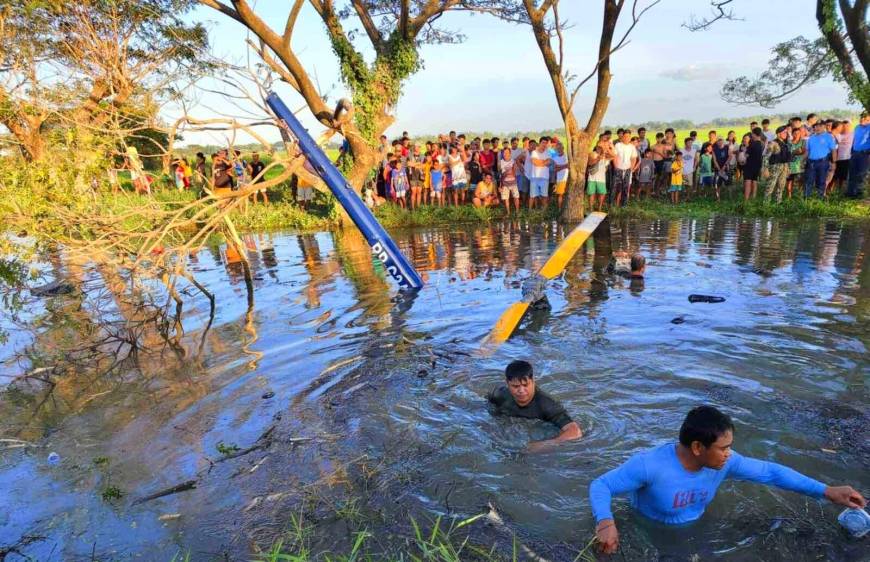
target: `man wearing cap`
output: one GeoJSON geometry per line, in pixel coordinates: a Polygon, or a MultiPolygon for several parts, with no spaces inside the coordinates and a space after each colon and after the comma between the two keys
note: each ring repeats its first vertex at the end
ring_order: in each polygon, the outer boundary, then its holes
{"type": "Polygon", "coordinates": [[[861,114],[860,123],[855,129],[853,135],[853,140],[846,196],[852,198],[859,198],[863,197],[862,190],[868,170],[870,167],[870,114],[866,110],[861,114]]]}
{"type": "Polygon", "coordinates": [[[777,203],[781,203],[784,188],[789,175],[789,166],[792,157],[788,141],[788,137],[790,130],[789,125],[784,125],[777,128],[775,136],[768,146],[770,154],[768,161],[770,176],[765,191],[764,198],[765,202],[769,202],[775,193],[777,203]]]}
{"type": "Polygon", "coordinates": [[[807,158],[805,177],[805,197],[810,197],[814,186],[820,197],[824,197],[828,172],[832,164],[836,160],[837,144],[831,133],[826,130],[825,123],[818,121],[813,126],[813,135],[806,140],[807,158]]]}

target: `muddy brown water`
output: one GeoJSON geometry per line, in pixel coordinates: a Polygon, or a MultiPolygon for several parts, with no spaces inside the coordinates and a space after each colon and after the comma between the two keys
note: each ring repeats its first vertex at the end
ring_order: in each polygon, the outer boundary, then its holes
{"type": "MultiPolygon", "coordinates": [[[[870,378],[870,229],[866,224],[720,219],[613,223],[612,247],[644,252],[648,260],[646,282],[634,285],[605,273],[606,255],[590,241],[547,290],[552,310],[531,313],[515,336],[490,356],[479,356],[478,345],[506,305],[520,298],[519,282],[543,263],[566,232],[558,225],[507,224],[393,232],[397,242],[428,280],[418,295],[399,295],[356,233],[245,235],[252,266],[255,299],[250,312],[241,267],[219,246],[199,253],[191,268],[217,298],[217,313],[207,333],[209,303],[190,288],[183,319],[190,359],[180,365],[150,355],[143,369],[115,373],[101,381],[63,381],[46,402],[34,387],[6,387],[0,407],[5,435],[32,442],[36,446],[0,451],[0,549],[18,546],[6,559],[69,560],[169,560],[179,551],[195,560],[247,559],[282,535],[294,514],[309,513],[316,549],[342,551],[354,529],[374,532],[373,552],[395,552],[405,542],[409,517],[465,517],[495,509],[502,523],[482,523],[474,539],[509,549],[512,536],[546,559],[572,560],[592,535],[587,484],[635,452],[673,439],[687,409],[708,402],[729,411],[737,423],[735,449],[744,454],[781,462],[828,483],[848,483],[870,493],[870,378]],[[526,441],[551,436],[555,430],[540,423],[491,417],[481,397],[501,380],[503,366],[514,357],[532,361],[542,388],[563,401],[587,436],[550,454],[524,454],[526,441]],[[135,499],[195,478],[198,487],[134,506],[135,499]],[[222,463],[218,444],[231,448],[264,447],[222,463]],[[690,292],[726,297],[722,304],[689,304],[690,292]],[[105,502],[101,493],[112,486],[124,496],[105,502]],[[46,461],[52,450],[62,458],[56,466],[46,461]],[[202,338],[202,355],[192,358],[202,338]]],[[[836,524],[838,507],[747,483],[727,483],[698,524],[675,529],[663,529],[634,515],[623,498],[615,506],[624,544],[619,560],[867,560],[868,542],[848,538],[836,524]]],[[[3,319],[11,337],[0,353],[7,380],[30,366],[9,360],[33,338],[3,319]]],[[[71,308],[67,295],[32,303],[24,321],[71,308]]],[[[83,285],[97,288],[104,280],[96,270],[84,273],[83,285]]]]}

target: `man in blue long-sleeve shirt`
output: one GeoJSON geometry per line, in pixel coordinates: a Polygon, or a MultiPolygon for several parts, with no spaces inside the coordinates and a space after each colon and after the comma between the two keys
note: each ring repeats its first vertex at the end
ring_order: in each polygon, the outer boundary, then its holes
{"type": "Polygon", "coordinates": [[[685,524],[700,518],[724,479],[752,481],[771,485],[817,498],[824,497],[835,503],[849,507],[864,507],[867,501],[850,486],[830,487],[781,465],[745,457],[731,450],[734,428],[731,418],[711,406],[699,406],[689,412],[680,430],[679,443],[669,443],[634,455],[622,465],[594,480],[590,486],[590,503],[597,523],[596,532],[602,552],[613,553],[618,550],[618,534],[611,509],[611,500],[613,495],[630,493],[632,506],[647,517],[665,524],[685,524]]]}
{"type": "Polygon", "coordinates": [[[865,178],[870,167],[870,114],[866,110],[861,114],[859,126],[854,131],[847,190],[845,196],[853,198],[861,198],[863,195],[862,191],[865,178]]]}

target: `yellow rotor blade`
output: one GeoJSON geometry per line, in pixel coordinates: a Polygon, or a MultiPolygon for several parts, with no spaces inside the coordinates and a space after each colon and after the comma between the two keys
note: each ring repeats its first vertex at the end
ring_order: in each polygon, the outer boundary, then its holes
{"type": "MultiPolygon", "coordinates": [[[[538,272],[539,275],[549,280],[561,274],[564,269],[582,245],[606,217],[606,213],[593,212],[562,241],[548,260],[538,272]]],[[[499,344],[507,340],[519,324],[531,303],[520,301],[510,305],[499,318],[487,339],[488,344],[499,344]]]]}
{"type": "Polygon", "coordinates": [[[598,212],[593,212],[562,241],[548,260],[539,271],[538,274],[544,277],[548,280],[560,275],[577,251],[606,217],[606,213],[598,212]]]}
{"type": "Polygon", "coordinates": [[[492,330],[490,334],[489,341],[495,343],[501,343],[507,340],[513,332],[521,320],[531,303],[521,302],[512,303],[499,318],[492,330]]]}

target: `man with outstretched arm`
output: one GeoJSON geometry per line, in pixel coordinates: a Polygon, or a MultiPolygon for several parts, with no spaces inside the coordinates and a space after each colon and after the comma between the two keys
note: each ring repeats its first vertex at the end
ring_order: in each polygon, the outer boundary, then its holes
{"type": "Polygon", "coordinates": [[[546,451],[563,442],[582,438],[582,432],[577,422],[573,421],[560,403],[541,390],[536,389],[532,365],[526,361],[517,360],[511,362],[505,369],[506,385],[498,386],[487,395],[487,399],[493,406],[495,413],[505,415],[530,419],[539,419],[549,422],[559,428],[560,432],[556,437],[548,440],[530,442],[527,448],[528,452],[539,452],[546,451]]]}
{"type": "Polygon", "coordinates": [[[631,493],[631,505],[645,516],[664,524],[677,525],[691,522],[700,518],[724,479],[750,481],[770,485],[817,498],[824,497],[834,503],[848,507],[865,507],[866,501],[859,492],[848,486],[828,486],[784,466],[743,456],[732,450],[734,427],[730,417],[711,406],[699,406],[689,412],[681,426],[678,443],[668,443],[634,455],[623,464],[593,481],[590,486],[590,502],[596,522],[596,533],[600,549],[606,553],[616,553],[619,545],[618,533],[611,509],[612,495],[631,493]]]}

